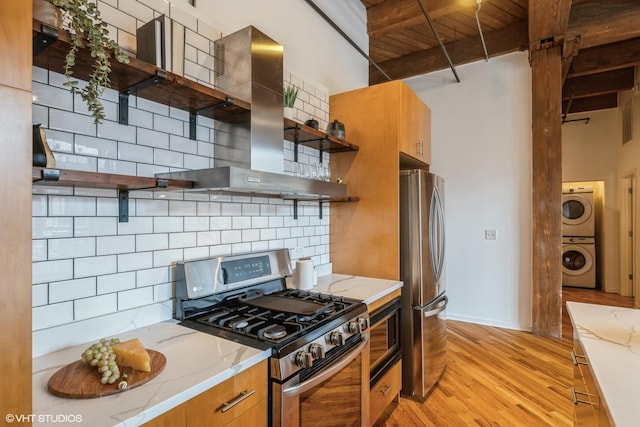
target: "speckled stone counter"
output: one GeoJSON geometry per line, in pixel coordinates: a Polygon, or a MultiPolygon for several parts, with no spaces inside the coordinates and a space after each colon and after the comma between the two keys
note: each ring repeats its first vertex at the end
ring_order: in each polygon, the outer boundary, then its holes
{"type": "Polygon", "coordinates": [[[400,290],[403,285],[401,281],[365,277],[339,274],[330,274],[318,277],[318,283],[312,290],[361,300],[368,305],[372,304],[388,295],[400,290]]]}
{"type": "Polygon", "coordinates": [[[608,408],[610,417],[617,427],[638,426],[640,422],[640,406],[637,401],[640,394],[640,310],[584,303],[566,302],[567,308],[573,324],[578,333],[577,338],[584,348],[589,365],[608,408]]]}
{"type": "MultiPolygon", "coordinates": [[[[114,395],[88,399],[66,399],[55,396],[46,391],[49,378],[62,367],[79,359],[81,352],[91,344],[71,347],[33,359],[33,425],[39,426],[50,425],[52,419],[59,425],[116,426],[137,426],[169,410],[244,370],[269,357],[272,350],[263,351],[177,325],[175,321],[167,321],[121,334],[117,337],[123,340],[138,337],[145,347],[163,353],[167,360],[165,369],[155,378],[143,385],[114,395]],[[60,422],[65,417],[76,422],[60,422]],[[39,421],[38,414],[49,418],[40,417],[44,422],[39,421]]],[[[100,376],[96,373],[97,382],[100,376]]]]}

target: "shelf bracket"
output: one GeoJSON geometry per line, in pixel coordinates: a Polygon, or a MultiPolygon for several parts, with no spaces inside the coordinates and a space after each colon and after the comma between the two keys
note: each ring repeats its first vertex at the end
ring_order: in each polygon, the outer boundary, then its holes
{"type": "Polygon", "coordinates": [[[189,116],[189,140],[197,140],[197,115],[204,111],[214,111],[220,109],[227,108],[235,103],[235,98],[227,97],[225,101],[197,110],[190,111],[189,116]]]}
{"type": "Polygon", "coordinates": [[[319,208],[319,219],[322,220],[323,218],[323,200],[319,200],[318,202],[319,208]]]}
{"type": "Polygon", "coordinates": [[[167,71],[162,69],[157,69],[156,74],[152,77],[147,79],[119,92],[119,104],[118,123],[124,125],[128,125],[129,113],[128,115],[129,99],[129,95],[138,91],[157,84],[159,81],[167,79],[167,71]]]}
{"type": "Polygon", "coordinates": [[[128,222],[129,218],[128,205],[129,198],[129,194],[128,190],[118,190],[119,210],[119,222],[128,222]]]}
{"type": "Polygon", "coordinates": [[[295,199],[293,201],[293,219],[296,220],[298,219],[298,201],[299,200],[295,199]]]}
{"type": "Polygon", "coordinates": [[[43,23],[41,26],[41,33],[37,37],[33,39],[33,56],[36,56],[45,50],[50,46],[57,41],[59,34],[57,29],[43,23]]]}

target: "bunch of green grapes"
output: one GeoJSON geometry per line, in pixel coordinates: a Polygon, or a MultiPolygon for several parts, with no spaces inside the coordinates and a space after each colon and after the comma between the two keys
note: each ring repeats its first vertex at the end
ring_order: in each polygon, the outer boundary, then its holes
{"type": "Polygon", "coordinates": [[[98,368],[98,372],[102,375],[101,382],[103,384],[112,384],[120,378],[120,370],[116,362],[116,356],[112,349],[112,345],[119,342],[118,338],[108,339],[103,338],[99,342],[92,345],[83,352],[81,357],[83,361],[91,366],[98,368]]]}

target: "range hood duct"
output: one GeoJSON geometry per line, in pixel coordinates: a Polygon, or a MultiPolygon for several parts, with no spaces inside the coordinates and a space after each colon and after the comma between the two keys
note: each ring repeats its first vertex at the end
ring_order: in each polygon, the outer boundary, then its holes
{"type": "Polygon", "coordinates": [[[247,195],[251,193],[264,196],[303,199],[346,198],[346,185],[284,175],[283,77],[283,47],[252,25],[215,41],[215,86],[230,96],[247,101],[251,104],[251,111],[232,123],[215,122],[213,169],[206,169],[156,174],[157,178],[181,179],[194,181],[193,190],[247,195]]]}

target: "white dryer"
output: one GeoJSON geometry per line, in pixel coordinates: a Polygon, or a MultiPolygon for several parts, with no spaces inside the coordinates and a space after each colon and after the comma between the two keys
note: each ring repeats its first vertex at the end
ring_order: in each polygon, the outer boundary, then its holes
{"type": "Polygon", "coordinates": [[[589,187],[564,187],[562,197],[562,236],[570,236],[595,237],[595,220],[594,197],[593,189],[589,187]]]}
{"type": "Polygon", "coordinates": [[[562,279],[563,286],[590,288],[596,288],[596,261],[595,238],[591,237],[563,237],[562,262],[562,279]]]}

